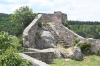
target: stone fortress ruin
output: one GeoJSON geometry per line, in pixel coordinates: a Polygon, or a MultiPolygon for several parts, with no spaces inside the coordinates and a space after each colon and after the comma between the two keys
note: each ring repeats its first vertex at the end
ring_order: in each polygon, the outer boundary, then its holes
{"type": "MultiPolygon", "coordinates": [[[[100,53],[100,39],[94,39],[88,38],[84,38],[75,33],[63,25],[64,21],[65,23],[67,19],[67,14],[65,14],[59,11],[55,11],[57,12],[54,12],[54,14],[40,13],[38,13],[37,17],[26,27],[23,33],[23,45],[26,50],[30,50],[30,49],[34,51],[35,52],[26,52],[24,53],[30,56],[39,60],[43,60],[42,61],[48,63],[52,63],[54,58],[55,58],[54,54],[55,55],[54,51],[55,53],[55,50],[51,49],[47,49],[50,48],[54,48],[58,45],[56,44],[61,44],[62,46],[66,48],[72,46],[72,44],[75,39],[79,39],[80,41],[84,42],[86,41],[91,43],[91,52],[96,54],[100,53]],[[41,50],[38,49],[43,49],[41,50]],[[42,25],[44,26],[41,26],[42,25]]],[[[61,51],[59,52],[63,54],[63,52],[61,51]]],[[[48,64],[44,66],[49,66],[48,64]]],[[[36,65],[35,60],[33,64],[35,63],[36,65]]],[[[42,66],[42,62],[41,63],[41,65],[39,66],[42,66]]],[[[56,51],[57,53],[59,50],[56,51]]],[[[65,57],[65,55],[62,56],[65,57]]],[[[43,64],[45,64],[44,62],[43,64]]]]}

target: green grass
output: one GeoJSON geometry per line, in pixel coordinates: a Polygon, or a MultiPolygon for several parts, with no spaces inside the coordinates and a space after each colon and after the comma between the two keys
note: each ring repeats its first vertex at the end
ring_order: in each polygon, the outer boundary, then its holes
{"type": "Polygon", "coordinates": [[[83,61],[79,61],[71,60],[66,61],[63,59],[56,59],[54,60],[54,64],[50,64],[50,66],[100,66],[100,57],[95,55],[89,55],[91,56],[86,56],[86,57],[83,61]]]}

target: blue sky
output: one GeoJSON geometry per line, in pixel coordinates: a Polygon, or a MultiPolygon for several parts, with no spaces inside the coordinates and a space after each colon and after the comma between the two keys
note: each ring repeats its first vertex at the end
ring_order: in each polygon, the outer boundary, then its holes
{"type": "Polygon", "coordinates": [[[75,20],[90,21],[100,21],[100,0],[0,0],[0,13],[12,13],[17,9],[22,6],[26,6],[26,5],[33,9],[33,12],[40,13],[40,12],[43,13],[53,13],[55,11],[62,11],[62,12],[67,14],[68,16],[68,20],[75,20]]]}

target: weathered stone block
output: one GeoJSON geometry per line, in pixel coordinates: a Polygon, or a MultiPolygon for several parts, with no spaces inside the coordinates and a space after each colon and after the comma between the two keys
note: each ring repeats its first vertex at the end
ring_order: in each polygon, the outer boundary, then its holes
{"type": "Polygon", "coordinates": [[[54,52],[26,52],[24,53],[32,57],[42,61],[48,63],[49,64],[54,62],[54,52]]]}

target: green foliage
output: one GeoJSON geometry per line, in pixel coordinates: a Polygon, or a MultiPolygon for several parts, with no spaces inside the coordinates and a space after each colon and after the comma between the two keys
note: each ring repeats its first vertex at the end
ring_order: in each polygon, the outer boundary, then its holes
{"type": "Polygon", "coordinates": [[[13,50],[15,49],[11,47],[9,48],[1,55],[0,56],[0,66],[31,66],[31,63],[28,61],[24,59],[22,59],[22,57],[17,54],[15,54],[16,50],[13,50]]]}
{"type": "Polygon", "coordinates": [[[100,23],[99,21],[78,21],[70,20],[69,19],[68,24],[73,25],[99,25],[100,23]]]}
{"type": "Polygon", "coordinates": [[[23,7],[18,8],[20,9],[15,9],[17,10],[13,13],[15,14],[12,14],[11,18],[12,16],[12,22],[17,22],[23,25],[24,27],[25,28],[28,24],[32,22],[32,21],[36,16],[36,14],[32,12],[32,9],[27,6],[23,6],[23,7]]]}
{"type": "Polygon", "coordinates": [[[19,39],[18,41],[17,37],[7,34],[9,33],[4,32],[0,32],[0,66],[31,66],[31,63],[28,61],[24,59],[21,59],[23,58],[16,53],[18,52],[23,49],[22,48],[21,44],[19,44],[19,39]]]}
{"type": "Polygon", "coordinates": [[[46,26],[46,23],[44,22],[39,22],[38,25],[41,29],[43,26],[46,26]]]}
{"type": "Polygon", "coordinates": [[[0,21],[8,21],[12,18],[10,18],[11,14],[8,14],[0,13],[0,21]]]}
{"type": "Polygon", "coordinates": [[[90,53],[90,51],[91,43],[89,42],[85,42],[79,45],[79,46],[82,52],[82,53],[86,54],[90,53]]]}
{"type": "Polygon", "coordinates": [[[66,20],[67,21],[63,23],[64,25],[64,26],[68,27],[68,21],[66,20]]]}
{"type": "Polygon", "coordinates": [[[22,49],[22,45],[20,44],[19,43],[19,39],[18,41],[17,37],[7,34],[9,33],[4,32],[0,32],[0,49],[1,51],[0,52],[1,54],[7,50],[5,49],[9,49],[7,48],[12,47],[18,50],[21,50],[22,49]]]}
{"type": "Polygon", "coordinates": [[[94,36],[90,34],[87,34],[86,38],[94,38],[94,36]]]}
{"type": "Polygon", "coordinates": [[[79,39],[75,39],[73,43],[73,45],[74,47],[77,43],[78,45],[79,39]]]}
{"type": "Polygon", "coordinates": [[[17,36],[21,34],[22,33],[24,28],[28,26],[36,16],[38,14],[33,13],[31,8],[30,8],[27,6],[22,6],[24,7],[20,7],[19,9],[15,9],[17,10],[13,13],[15,14],[12,14],[11,18],[11,22],[16,23],[16,31],[17,29],[16,34],[17,36]]]}
{"type": "Polygon", "coordinates": [[[22,34],[23,31],[26,26],[28,26],[28,24],[32,22],[33,19],[34,21],[34,17],[35,18],[37,14],[32,12],[32,9],[27,6],[23,6],[23,7],[18,8],[20,9],[15,9],[17,10],[13,13],[15,14],[8,14],[0,13],[0,31],[4,31],[9,33],[11,35],[16,35],[17,37],[21,34],[22,34]]]}
{"type": "Polygon", "coordinates": [[[81,36],[85,37],[86,38],[91,38],[100,39],[100,22],[94,22],[90,21],[92,22],[88,21],[86,22],[84,21],[68,21],[69,25],[68,27],[73,31],[80,35],[81,36]]]}
{"type": "MultiPolygon", "coordinates": [[[[91,53],[90,52],[91,43],[89,42],[85,42],[80,44],[77,46],[81,49],[82,53],[87,54],[91,53]]],[[[79,41],[81,40],[77,39],[75,41],[74,39],[73,46],[74,46],[79,43],[79,41]]]]}
{"type": "Polygon", "coordinates": [[[0,31],[4,31],[9,33],[11,35],[15,35],[15,30],[16,32],[15,28],[15,24],[10,22],[11,18],[11,14],[8,14],[0,13],[0,31]]]}
{"type": "Polygon", "coordinates": [[[40,33],[36,33],[37,36],[40,40],[41,38],[41,34],[40,33]]]}

